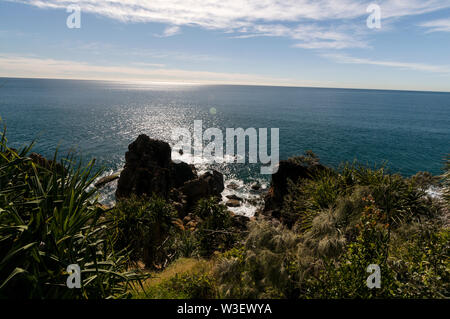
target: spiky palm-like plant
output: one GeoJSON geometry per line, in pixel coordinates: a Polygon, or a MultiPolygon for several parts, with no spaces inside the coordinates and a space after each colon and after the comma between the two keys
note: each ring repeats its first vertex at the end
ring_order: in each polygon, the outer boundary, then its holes
{"type": "Polygon", "coordinates": [[[73,159],[57,161],[56,151],[53,161],[46,161],[45,165],[32,160],[29,155],[34,143],[18,151],[8,147],[5,135],[6,128],[1,136],[0,152],[0,298],[107,298],[125,296],[130,285],[142,276],[126,269],[127,252],[113,251],[109,235],[110,224],[102,219],[103,210],[96,203],[96,190],[89,187],[100,172],[93,172],[94,161],[84,167],[79,163],[75,165],[73,159]],[[70,289],[65,285],[68,277],[67,265],[78,264],[81,270],[81,289],[70,289]]]}

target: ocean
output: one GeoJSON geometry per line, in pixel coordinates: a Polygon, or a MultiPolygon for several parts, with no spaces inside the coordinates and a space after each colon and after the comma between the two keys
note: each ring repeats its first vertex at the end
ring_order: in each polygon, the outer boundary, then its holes
{"type": "MultiPolygon", "coordinates": [[[[38,139],[34,151],[50,157],[58,146],[61,155],[73,151],[84,160],[96,159],[96,166],[105,168],[104,176],[122,168],[127,147],[140,134],[146,134],[153,138],[164,140],[172,144],[171,135],[173,127],[193,128],[195,120],[202,120],[204,129],[214,127],[224,130],[228,128],[279,128],[279,148],[280,160],[311,150],[321,158],[321,163],[337,168],[342,162],[355,160],[372,166],[385,164],[390,171],[409,176],[419,171],[428,171],[436,175],[441,174],[445,156],[450,153],[450,93],[346,89],[247,86],[220,85],[146,84],[92,81],[0,78],[0,113],[3,123],[7,125],[7,136],[11,147],[19,147],[38,139]]],[[[213,167],[223,172],[227,183],[233,182],[240,185],[238,192],[247,197],[249,185],[255,181],[261,182],[266,189],[271,176],[261,175],[258,164],[218,164],[213,167]]],[[[103,201],[113,201],[114,183],[103,191],[103,201]]],[[[238,208],[240,213],[251,215],[251,206],[238,208]]],[[[210,168],[207,164],[198,166],[200,171],[210,168]]]]}

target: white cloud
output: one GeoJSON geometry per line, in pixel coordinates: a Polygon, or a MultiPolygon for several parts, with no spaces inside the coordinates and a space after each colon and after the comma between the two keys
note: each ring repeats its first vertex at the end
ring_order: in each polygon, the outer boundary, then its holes
{"type": "MultiPolygon", "coordinates": [[[[96,65],[84,62],[43,58],[35,56],[25,56],[0,54],[0,77],[37,78],[48,78],[123,81],[130,81],[145,84],[161,83],[170,84],[230,84],[284,86],[313,87],[365,88],[380,89],[422,90],[436,90],[435,87],[425,87],[421,84],[413,85],[406,83],[379,83],[375,84],[357,80],[348,82],[333,79],[307,80],[273,77],[255,74],[212,72],[166,68],[162,65],[154,64],[130,64],[130,66],[112,65],[96,65]]],[[[420,64],[412,64],[397,62],[375,61],[340,56],[343,63],[371,64],[435,72],[443,67],[420,64]]],[[[449,87],[443,86],[440,91],[449,91],[449,87]]],[[[450,67],[446,66],[447,74],[441,73],[446,76],[450,73],[450,67]]]]}
{"type": "Polygon", "coordinates": [[[178,26],[170,26],[166,28],[163,33],[159,35],[155,35],[155,36],[160,37],[170,37],[179,34],[181,32],[181,28],[178,26]]]}
{"type": "Polygon", "coordinates": [[[450,18],[448,19],[443,19],[430,21],[423,23],[418,26],[420,26],[428,28],[427,32],[450,32],[450,18]]]}
{"type": "MultiPolygon", "coordinates": [[[[349,24],[349,20],[357,20],[358,24],[364,25],[365,21],[361,18],[368,16],[366,9],[374,0],[227,0],[96,0],[8,0],[28,4],[42,8],[54,8],[64,9],[71,4],[78,4],[84,12],[94,13],[124,22],[158,22],[170,25],[162,36],[170,36],[179,32],[179,27],[184,25],[195,26],[210,29],[219,29],[225,32],[234,33],[236,37],[245,38],[257,36],[270,36],[287,37],[301,41],[295,46],[305,48],[330,48],[339,49],[351,47],[366,47],[367,45],[359,36],[347,31],[336,32],[330,31],[349,24]]],[[[450,2],[446,0],[377,0],[382,10],[382,18],[387,19],[420,14],[450,7],[450,2]]]]}
{"type": "Polygon", "coordinates": [[[163,82],[211,84],[238,84],[261,85],[280,85],[293,86],[318,85],[312,81],[304,82],[292,79],[271,77],[255,74],[212,72],[188,70],[164,68],[164,65],[139,63],[132,66],[110,65],[96,65],[84,62],[43,58],[32,56],[4,55],[0,55],[0,77],[25,77],[48,78],[77,79],[106,80],[124,81],[163,82]]]}
{"type": "Polygon", "coordinates": [[[367,44],[360,35],[360,29],[353,27],[333,27],[333,31],[329,28],[321,26],[316,23],[310,24],[301,24],[295,27],[287,27],[283,25],[258,25],[251,27],[243,28],[237,31],[240,35],[236,38],[248,38],[258,36],[285,37],[291,38],[297,42],[293,47],[298,47],[312,49],[333,49],[356,48],[368,48],[367,44]]]}
{"type": "Polygon", "coordinates": [[[435,65],[420,63],[415,63],[396,61],[391,61],[375,60],[363,58],[359,58],[341,54],[322,54],[322,56],[331,59],[336,62],[340,63],[349,64],[376,65],[376,66],[391,67],[407,70],[419,71],[437,73],[446,74],[450,74],[450,65],[435,65]]]}

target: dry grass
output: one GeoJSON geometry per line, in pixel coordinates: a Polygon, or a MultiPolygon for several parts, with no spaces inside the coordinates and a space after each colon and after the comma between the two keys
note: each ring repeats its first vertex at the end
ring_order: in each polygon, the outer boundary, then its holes
{"type": "Polygon", "coordinates": [[[158,285],[169,280],[177,275],[185,274],[204,273],[210,273],[213,266],[213,261],[206,260],[193,258],[179,258],[164,270],[160,272],[150,272],[151,277],[146,280],[142,283],[143,287],[137,287],[135,293],[133,294],[135,298],[146,298],[146,293],[144,292],[158,285]]]}

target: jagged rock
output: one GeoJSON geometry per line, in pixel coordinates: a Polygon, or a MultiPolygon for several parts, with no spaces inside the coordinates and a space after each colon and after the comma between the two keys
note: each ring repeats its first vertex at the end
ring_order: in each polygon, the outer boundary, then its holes
{"type": "Polygon", "coordinates": [[[318,163],[310,164],[311,165],[304,164],[291,160],[279,161],[279,168],[277,173],[273,174],[270,188],[264,199],[265,204],[264,211],[263,209],[265,215],[269,215],[275,218],[280,215],[279,211],[283,204],[284,197],[288,192],[288,179],[295,183],[301,179],[310,179],[320,172],[327,169],[326,167],[318,163]]]}
{"type": "Polygon", "coordinates": [[[191,221],[191,217],[189,216],[185,216],[183,220],[184,223],[189,223],[187,222],[191,221]]]}
{"type": "Polygon", "coordinates": [[[173,163],[172,166],[172,175],[174,178],[174,187],[178,188],[179,187],[183,186],[185,182],[197,178],[197,175],[195,167],[186,163],[182,162],[178,163],[173,163]]]}
{"type": "Polygon", "coordinates": [[[171,149],[168,143],[150,138],[146,135],[140,135],[134,142],[129,145],[128,150],[125,155],[126,164],[119,178],[116,194],[116,198],[128,197],[132,194],[139,196],[146,195],[150,196],[154,193],[167,198],[171,189],[182,186],[187,181],[196,178],[196,173],[192,166],[185,163],[176,164],[171,159],[171,149]]]}
{"type": "Polygon", "coordinates": [[[257,191],[261,189],[261,184],[258,182],[256,182],[252,184],[251,187],[252,190],[257,191]]]}
{"type": "Polygon", "coordinates": [[[255,197],[257,198],[251,198],[247,199],[247,201],[250,205],[255,206],[259,206],[261,203],[262,199],[259,197],[255,197]]]}
{"type": "Polygon", "coordinates": [[[231,199],[226,202],[226,206],[231,207],[239,207],[241,206],[241,202],[239,200],[231,199]]]}
{"type": "Polygon", "coordinates": [[[239,185],[235,184],[237,183],[232,182],[228,184],[227,187],[229,189],[235,190],[239,188],[239,185]]]}
{"type": "Polygon", "coordinates": [[[134,142],[129,145],[128,150],[125,156],[126,163],[124,168],[120,175],[116,192],[117,199],[130,197],[133,194],[139,196],[156,194],[169,200],[174,204],[180,218],[183,218],[192,207],[199,199],[214,196],[219,198],[224,188],[224,180],[222,174],[214,170],[198,177],[195,167],[184,162],[176,163],[171,160],[171,149],[168,143],[150,138],[146,135],[140,135],[134,142]]]}
{"type": "Polygon", "coordinates": [[[189,203],[194,203],[200,199],[213,196],[219,197],[224,189],[224,185],[223,176],[220,172],[212,171],[213,172],[208,172],[196,179],[188,181],[179,189],[185,195],[186,195],[189,203]]]}
{"type": "Polygon", "coordinates": [[[226,195],[226,198],[230,200],[235,200],[240,201],[244,200],[242,198],[234,194],[230,194],[232,195],[226,195]]]}
{"type": "Polygon", "coordinates": [[[102,178],[97,181],[94,185],[97,188],[99,188],[105,185],[110,183],[111,182],[120,178],[120,172],[118,172],[113,174],[102,178]]]}

